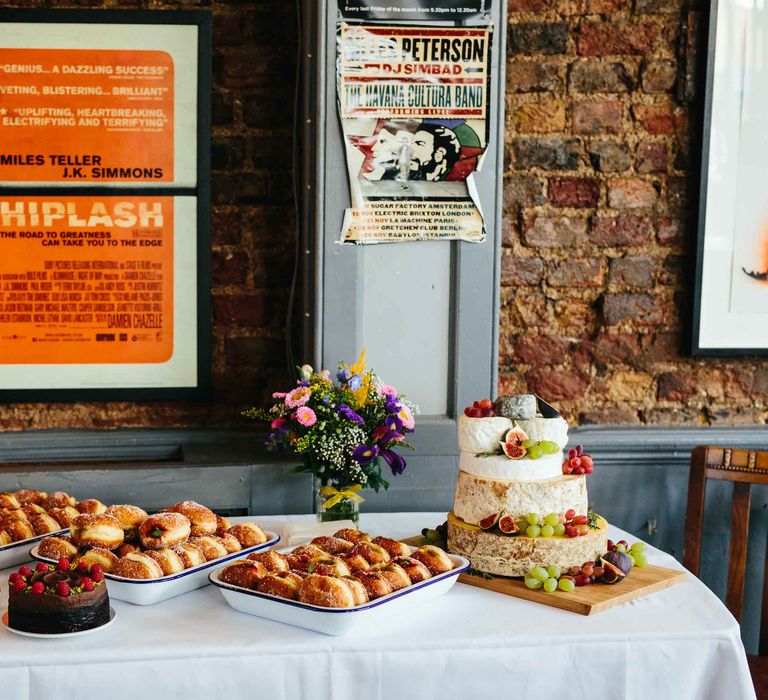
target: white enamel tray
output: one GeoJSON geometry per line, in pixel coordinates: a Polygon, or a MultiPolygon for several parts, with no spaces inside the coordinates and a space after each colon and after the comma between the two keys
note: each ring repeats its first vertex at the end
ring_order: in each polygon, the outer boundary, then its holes
{"type": "Polygon", "coordinates": [[[29,548],[35,545],[45,538],[67,534],[69,530],[66,528],[59,531],[38,536],[16,542],[0,547],[0,569],[8,568],[29,562],[31,559],[29,548]]]}
{"type": "Polygon", "coordinates": [[[219,579],[222,568],[210,573],[210,581],[219,588],[227,603],[238,611],[333,636],[342,636],[364,627],[369,627],[388,617],[425,604],[445,593],[456,583],[459,574],[469,568],[469,560],[464,557],[448,554],[454,564],[454,569],[365,604],[350,608],[328,608],[277,597],[230,584],[219,579]]]}
{"type": "MultiPolygon", "coordinates": [[[[225,556],[186,570],[178,574],[170,575],[155,579],[130,579],[106,573],[105,577],[108,581],[108,593],[111,598],[138,605],[152,605],[205,586],[209,584],[208,575],[213,567],[217,567],[236,559],[244,557],[250,553],[271,548],[281,539],[276,532],[264,531],[268,538],[267,542],[225,556]]],[[[29,554],[37,560],[56,563],[51,559],[39,556],[36,545],[29,554]]]]}

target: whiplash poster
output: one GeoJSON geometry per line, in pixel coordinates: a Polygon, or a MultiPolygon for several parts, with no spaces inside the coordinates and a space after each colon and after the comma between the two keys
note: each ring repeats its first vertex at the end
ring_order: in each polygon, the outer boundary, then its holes
{"type": "Polygon", "coordinates": [[[461,27],[342,23],[338,23],[337,92],[353,207],[345,211],[340,241],[347,243],[376,243],[432,239],[457,239],[479,242],[485,239],[484,222],[472,174],[479,169],[487,147],[491,26],[461,27]]]}

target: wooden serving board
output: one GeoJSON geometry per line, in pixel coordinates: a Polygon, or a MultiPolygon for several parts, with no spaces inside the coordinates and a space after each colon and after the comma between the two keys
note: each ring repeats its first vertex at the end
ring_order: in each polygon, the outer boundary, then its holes
{"type": "MultiPolygon", "coordinates": [[[[571,593],[559,591],[548,593],[541,589],[531,590],[526,587],[521,579],[498,576],[486,578],[477,575],[461,574],[457,580],[462,583],[584,615],[596,614],[625,603],[684,582],[688,576],[685,571],[650,565],[643,567],[634,567],[628,576],[621,582],[613,585],[599,583],[578,587],[571,593]]],[[[423,540],[420,536],[403,540],[408,544],[416,545],[423,540]]]]}

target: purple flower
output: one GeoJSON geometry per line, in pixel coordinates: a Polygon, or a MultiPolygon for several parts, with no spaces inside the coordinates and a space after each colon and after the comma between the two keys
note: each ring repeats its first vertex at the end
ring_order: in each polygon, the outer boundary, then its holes
{"type": "Polygon", "coordinates": [[[348,381],[348,385],[353,391],[359,389],[362,385],[362,381],[360,376],[356,374],[350,377],[348,381]]]}
{"type": "Polygon", "coordinates": [[[340,404],[337,409],[340,416],[359,425],[364,425],[364,419],[346,404],[340,404]]]}
{"type": "Polygon", "coordinates": [[[388,396],[385,400],[385,408],[388,413],[393,414],[397,414],[401,407],[396,397],[388,396]]]}
{"type": "Polygon", "coordinates": [[[399,432],[402,430],[403,426],[402,422],[399,417],[392,415],[394,416],[388,416],[385,420],[385,424],[387,428],[390,432],[399,432]]]}
{"type": "Polygon", "coordinates": [[[348,378],[348,374],[346,369],[342,369],[337,372],[336,376],[338,381],[342,384],[346,382],[348,378]]]}
{"type": "Polygon", "coordinates": [[[406,467],[406,461],[402,456],[386,448],[382,448],[379,452],[379,455],[386,461],[390,468],[393,475],[396,476],[402,474],[406,467]]]}
{"type": "Polygon", "coordinates": [[[353,450],[352,457],[358,464],[363,465],[370,463],[379,456],[380,450],[378,446],[374,445],[370,447],[364,444],[359,445],[353,450]]]}

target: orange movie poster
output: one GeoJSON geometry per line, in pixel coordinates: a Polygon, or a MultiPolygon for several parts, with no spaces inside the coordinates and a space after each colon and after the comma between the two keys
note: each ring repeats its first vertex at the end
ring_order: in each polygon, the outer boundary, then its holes
{"type": "Polygon", "coordinates": [[[164,51],[138,50],[0,48],[0,182],[46,182],[64,184],[115,182],[157,183],[174,181],[174,66],[172,57],[164,51]]]}
{"type": "Polygon", "coordinates": [[[103,195],[86,197],[0,196],[0,364],[30,365],[43,364],[164,363],[172,357],[174,348],[174,199],[170,197],[128,197],[103,195]]]}

